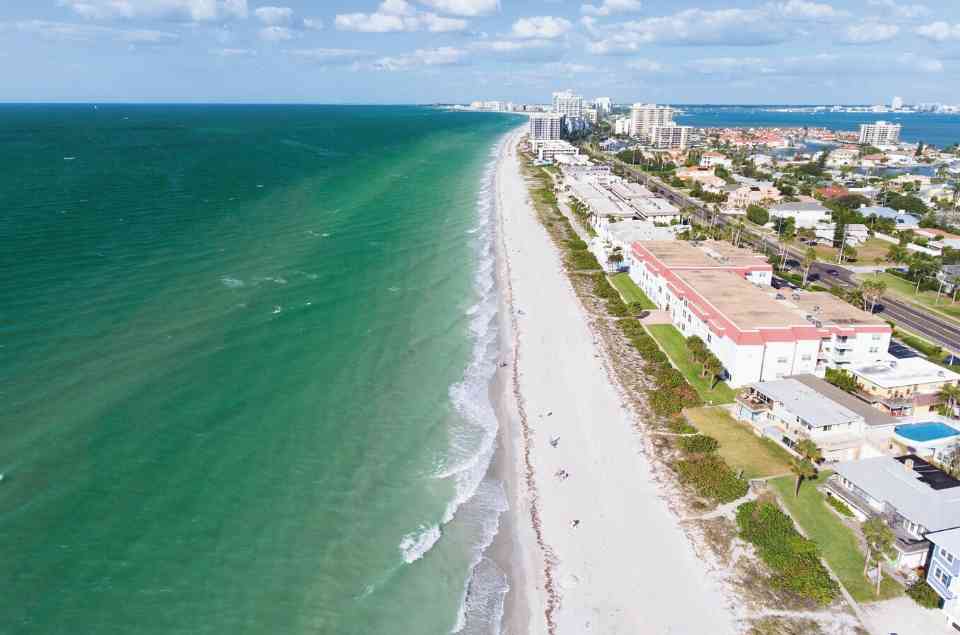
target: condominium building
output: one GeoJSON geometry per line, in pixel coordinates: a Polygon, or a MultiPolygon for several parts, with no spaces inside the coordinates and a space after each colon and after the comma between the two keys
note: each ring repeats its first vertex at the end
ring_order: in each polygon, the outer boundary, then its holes
{"type": "Polygon", "coordinates": [[[859,144],[864,145],[889,145],[898,143],[901,130],[901,125],[883,121],[878,121],[872,124],[860,124],[859,144]]]}
{"type": "Polygon", "coordinates": [[[649,140],[652,145],[657,148],[678,149],[682,150],[687,148],[689,144],[689,140],[692,127],[688,126],[682,126],[671,123],[663,126],[655,126],[650,129],[649,136],[649,140]]]}
{"type": "Polygon", "coordinates": [[[597,124],[599,119],[599,111],[595,108],[583,108],[583,114],[584,118],[589,122],[593,124],[597,124]]]}
{"type": "Polygon", "coordinates": [[[563,115],[556,113],[535,113],[530,115],[529,124],[529,133],[531,141],[548,140],[558,140],[561,138],[563,129],[563,115]]]}
{"type": "Polygon", "coordinates": [[[606,115],[612,113],[612,102],[611,98],[607,97],[599,97],[595,98],[593,104],[597,111],[602,115],[606,115]]]}
{"type": "Polygon", "coordinates": [[[583,116],[583,100],[582,96],[576,94],[571,90],[567,90],[553,93],[553,112],[561,114],[569,118],[579,118],[583,116]]]}
{"type": "Polygon", "coordinates": [[[715,241],[699,243],[650,241],[634,243],[629,257],[630,276],[659,308],[669,314],[673,323],[684,336],[698,335],[722,363],[729,385],[736,387],[752,382],[773,380],[802,373],[823,375],[826,368],[870,363],[883,357],[889,345],[891,329],[887,323],[829,294],[797,291],[787,296],[770,287],[773,269],[762,256],[715,241]]]}
{"type": "Polygon", "coordinates": [[[633,136],[648,136],[651,132],[653,128],[667,126],[673,122],[673,109],[666,106],[659,106],[655,104],[649,104],[635,103],[631,109],[631,121],[630,134],[633,136]]]}
{"type": "Polygon", "coordinates": [[[960,385],[960,375],[920,357],[899,359],[889,359],[873,364],[852,367],[848,369],[856,380],[861,393],[861,397],[883,411],[896,416],[919,415],[927,414],[944,400],[938,395],[944,387],[960,385]]]}
{"type": "Polygon", "coordinates": [[[622,117],[616,119],[614,123],[614,133],[617,135],[630,135],[631,119],[627,117],[622,117]]]}

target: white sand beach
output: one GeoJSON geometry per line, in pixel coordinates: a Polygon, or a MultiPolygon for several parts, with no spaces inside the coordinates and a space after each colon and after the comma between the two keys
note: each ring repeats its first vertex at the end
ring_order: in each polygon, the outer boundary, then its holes
{"type": "Polygon", "coordinates": [[[604,353],[563,270],[560,255],[534,214],[516,154],[519,131],[505,144],[496,175],[499,222],[500,282],[504,290],[505,359],[511,364],[503,371],[501,411],[506,413],[501,441],[511,500],[509,526],[514,569],[504,633],[719,634],[736,632],[734,612],[720,585],[700,559],[658,490],[632,414],[608,374],[604,353]]]}

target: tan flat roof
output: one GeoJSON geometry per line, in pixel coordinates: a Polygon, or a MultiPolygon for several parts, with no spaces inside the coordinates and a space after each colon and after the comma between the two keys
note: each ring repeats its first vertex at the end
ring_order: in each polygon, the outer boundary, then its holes
{"type": "Polygon", "coordinates": [[[866,312],[838,298],[827,292],[803,292],[803,293],[787,295],[787,299],[798,306],[801,311],[811,315],[825,326],[833,325],[839,327],[872,326],[887,326],[886,322],[877,316],[866,312]]]}
{"type": "Polygon", "coordinates": [[[764,257],[742,248],[737,248],[726,242],[709,240],[700,242],[678,241],[645,241],[640,244],[669,268],[710,267],[727,266],[725,267],[752,266],[760,264],[766,264],[764,257]]]}
{"type": "Polygon", "coordinates": [[[723,270],[696,269],[674,271],[675,275],[692,288],[719,312],[742,330],[754,330],[762,328],[784,328],[796,326],[811,326],[800,313],[783,302],[776,300],[772,294],[746,280],[735,272],[723,270]]]}

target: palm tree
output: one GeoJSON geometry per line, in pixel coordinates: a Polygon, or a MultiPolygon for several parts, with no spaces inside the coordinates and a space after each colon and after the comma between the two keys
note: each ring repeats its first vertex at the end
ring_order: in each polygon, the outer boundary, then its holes
{"type": "Polygon", "coordinates": [[[707,372],[711,378],[711,389],[715,387],[716,383],[724,369],[722,363],[712,352],[708,352],[703,363],[703,368],[707,372]]]}
{"type": "Polygon", "coordinates": [[[686,345],[690,353],[690,357],[696,362],[701,362],[709,351],[702,339],[698,336],[694,335],[687,338],[686,345]]]}
{"type": "Polygon", "coordinates": [[[955,384],[945,384],[938,393],[938,398],[945,401],[950,411],[950,416],[952,416],[955,411],[957,403],[960,402],[960,387],[955,384]]]}
{"type": "Polygon", "coordinates": [[[794,459],[791,463],[791,471],[796,477],[796,481],[795,496],[799,496],[800,487],[803,480],[815,478],[817,474],[817,467],[809,460],[805,458],[803,459],[794,459]]]}
{"type": "Polygon", "coordinates": [[[804,272],[802,283],[802,287],[806,286],[810,270],[812,266],[817,260],[817,251],[811,246],[806,249],[803,256],[802,264],[804,272]]]}
{"type": "Polygon", "coordinates": [[[823,460],[823,455],[821,450],[814,441],[808,438],[805,438],[798,442],[795,448],[796,452],[815,465],[819,463],[823,460]]]}
{"type": "Polygon", "coordinates": [[[899,264],[906,262],[909,258],[909,253],[905,247],[900,245],[891,245],[887,253],[887,258],[892,261],[899,264]]]}
{"type": "Polygon", "coordinates": [[[871,561],[876,562],[877,570],[876,595],[879,596],[882,577],[881,567],[884,559],[893,557],[895,536],[887,524],[879,516],[875,516],[861,524],[862,533],[866,542],[867,550],[864,572],[865,577],[871,561]]]}
{"type": "Polygon", "coordinates": [[[875,271],[875,276],[878,277],[882,269],[881,266],[883,259],[879,257],[875,257],[874,259],[875,271]]]}
{"type": "Polygon", "coordinates": [[[873,313],[877,302],[886,290],[887,284],[883,280],[875,279],[871,280],[869,279],[863,281],[860,287],[860,291],[863,299],[864,311],[868,310],[867,304],[870,303],[869,311],[873,313]]]}
{"type": "Polygon", "coordinates": [[[618,268],[624,260],[624,256],[618,247],[608,256],[607,260],[614,268],[618,268]]]}

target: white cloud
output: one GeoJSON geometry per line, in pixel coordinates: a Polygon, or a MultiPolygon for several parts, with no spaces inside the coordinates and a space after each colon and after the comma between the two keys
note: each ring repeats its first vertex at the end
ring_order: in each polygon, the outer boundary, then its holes
{"type": "Polygon", "coordinates": [[[281,26],[288,25],[292,22],[293,10],[288,7],[264,6],[257,8],[254,12],[256,18],[260,20],[263,24],[273,26],[281,26]]]}
{"type": "Polygon", "coordinates": [[[570,30],[572,25],[567,19],[548,16],[539,16],[519,19],[512,25],[512,34],[517,37],[522,38],[551,39],[561,36],[570,30]]]}
{"type": "Polygon", "coordinates": [[[491,14],[495,12],[499,9],[499,0],[418,0],[423,4],[428,6],[442,13],[460,16],[471,17],[491,14]]]}
{"type": "Polygon", "coordinates": [[[299,59],[325,65],[329,65],[348,64],[372,54],[368,51],[353,49],[327,48],[314,48],[310,49],[299,49],[291,50],[290,54],[299,59]]]}
{"type": "Polygon", "coordinates": [[[92,19],[132,19],[147,18],[185,20],[198,22],[247,17],[247,0],[59,0],[57,4],[68,8],[82,17],[92,19]]]}
{"type": "Polygon", "coordinates": [[[335,18],[335,25],[338,30],[347,31],[377,33],[413,31],[448,32],[466,30],[467,21],[457,18],[443,17],[431,12],[419,12],[405,0],[384,0],[379,6],[376,12],[368,14],[364,13],[338,14],[335,18]]]}
{"type": "Polygon", "coordinates": [[[243,48],[222,48],[211,51],[214,55],[227,58],[242,57],[253,57],[257,55],[257,51],[255,49],[243,48]]]}
{"type": "Polygon", "coordinates": [[[466,51],[449,47],[442,47],[434,49],[419,49],[409,54],[390,57],[383,57],[373,62],[372,67],[377,70],[392,71],[405,71],[426,66],[443,66],[460,64],[466,56],[466,51]]]}
{"type": "Polygon", "coordinates": [[[647,73],[651,74],[658,73],[664,73],[668,68],[660,62],[643,58],[639,58],[626,61],[626,68],[643,73],[647,73]]]}
{"type": "Polygon", "coordinates": [[[483,55],[506,59],[519,62],[548,62],[561,56],[563,50],[554,40],[528,39],[521,40],[515,39],[497,39],[495,40],[483,40],[472,43],[469,48],[473,52],[483,55]]]}
{"type": "Polygon", "coordinates": [[[302,22],[305,29],[312,30],[323,30],[323,21],[318,18],[303,18],[302,22]]]}
{"type": "Polygon", "coordinates": [[[832,5],[804,0],[789,0],[786,2],[775,6],[775,10],[789,18],[794,18],[814,20],[829,20],[850,15],[846,12],[835,9],[832,5]]]}
{"type": "Polygon", "coordinates": [[[889,10],[894,16],[905,19],[911,19],[924,16],[930,14],[930,9],[924,5],[916,4],[899,4],[893,0],[868,0],[867,4],[871,6],[889,10]]]}
{"type": "Polygon", "coordinates": [[[618,13],[638,12],[642,7],[642,0],[603,0],[602,4],[598,5],[590,4],[583,4],[581,7],[581,13],[588,16],[607,16],[618,13]]]}
{"type": "Polygon", "coordinates": [[[939,60],[908,53],[892,56],[841,56],[834,54],[822,53],[817,55],[776,58],[744,57],[720,57],[695,60],[684,65],[688,70],[720,79],[739,77],[752,74],[770,76],[793,77],[810,75],[847,77],[852,73],[878,75],[898,74],[939,73],[944,70],[943,63],[939,60]]]}
{"type": "Polygon", "coordinates": [[[258,30],[258,37],[262,40],[271,42],[288,41],[297,37],[299,35],[294,31],[288,27],[276,26],[268,26],[258,30]]]}
{"type": "Polygon", "coordinates": [[[48,40],[59,41],[95,41],[104,40],[136,45],[162,45],[178,43],[181,39],[179,34],[162,31],[141,29],[122,29],[96,25],[68,23],[39,20],[30,20],[15,23],[15,28],[22,32],[36,35],[48,40]]]}
{"type": "Polygon", "coordinates": [[[927,39],[939,42],[944,42],[954,40],[960,40],[960,23],[953,24],[943,21],[937,21],[932,23],[918,27],[916,33],[927,39]]]}
{"type": "Polygon", "coordinates": [[[876,22],[866,22],[860,24],[850,25],[845,31],[843,42],[850,44],[869,44],[889,41],[895,37],[899,32],[900,28],[896,25],[885,24],[876,22]]]}

